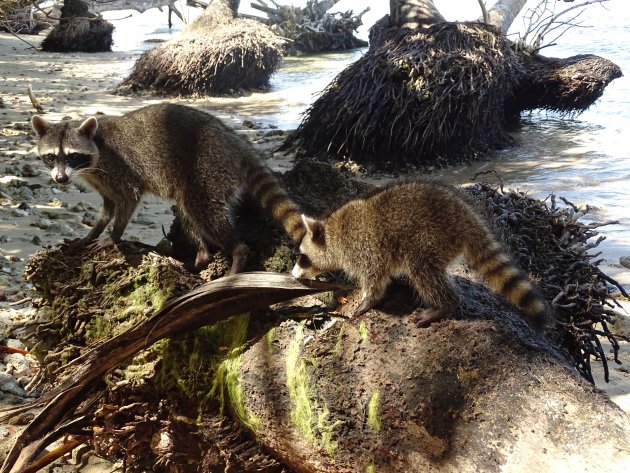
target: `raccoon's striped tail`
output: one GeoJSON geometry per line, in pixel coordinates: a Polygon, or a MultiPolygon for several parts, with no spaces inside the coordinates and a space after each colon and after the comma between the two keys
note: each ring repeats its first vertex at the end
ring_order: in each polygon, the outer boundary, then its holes
{"type": "Polygon", "coordinates": [[[305,235],[306,230],[301,217],[301,211],[298,205],[293,201],[282,187],[277,178],[273,175],[272,171],[263,165],[247,169],[246,176],[246,180],[248,189],[255,201],[270,212],[275,220],[282,224],[286,231],[295,243],[299,243],[305,235]]]}
{"type": "Polygon", "coordinates": [[[500,245],[488,234],[485,238],[475,239],[475,243],[466,248],[466,257],[470,265],[484,276],[490,288],[496,293],[501,295],[520,310],[527,320],[539,333],[552,325],[551,309],[538,289],[524,272],[516,267],[512,261],[503,251],[500,245]]]}

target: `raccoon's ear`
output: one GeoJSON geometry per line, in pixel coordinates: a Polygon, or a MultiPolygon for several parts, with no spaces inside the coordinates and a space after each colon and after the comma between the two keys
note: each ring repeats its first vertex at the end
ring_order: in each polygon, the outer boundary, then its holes
{"type": "Polygon", "coordinates": [[[34,115],[31,120],[31,125],[33,129],[40,138],[45,135],[48,129],[48,124],[42,117],[38,115],[34,115]]]}
{"type": "Polygon", "coordinates": [[[78,129],[79,133],[90,138],[93,138],[95,134],[98,127],[98,123],[96,117],[89,117],[80,125],[78,129]]]}
{"type": "Polygon", "coordinates": [[[323,222],[306,216],[302,213],[302,220],[306,228],[308,236],[310,236],[314,243],[321,245],[325,245],[325,228],[323,222]]]}

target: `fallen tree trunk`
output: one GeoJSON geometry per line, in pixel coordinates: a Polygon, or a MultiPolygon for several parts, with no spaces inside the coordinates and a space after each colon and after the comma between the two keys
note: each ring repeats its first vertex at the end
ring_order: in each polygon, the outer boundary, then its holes
{"type": "Polygon", "coordinates": [[[377,22],[370,31],[370,50],[340,73],[306,111],[299,126],[283,143],[282,149],[297,151],[300,156],[352,161],[373,169],[430,169],[477,160],[490,150],[503,149],[516,144],[508,132],[522,112],[534,109],[552,110],[567,114],[579,114],[598,100],[609,83],[622,76],[621,69],[609,60],[593,55],[581,55],[568,58],[547,58],[512,41],[495,25],[475,22],[445,22],[430,0],[402,1],[392,3],[392,13],[377,22]]]}
{"type": "Polygon", "coordinates": [[[244,90],[255,90],[267,87],[271,76],[281,61],[283,41],[266,26],[257,21],[241,19],[234,16],[233,2],[229,0],[216,0],[208,6],[204,12],[182,31],[179,37],[164,43],[142,54],[135,64],[130,74],[117,89],[121,93],[132,93],[146,91],[159,95],[220,95],[240,93],[244,90]]]}
{"type": "Polygon", "coordinates": [[[68,423],[74,428],[85,426],[84,413],[80,407],[89,409],[100,395],[93,392],[102,378],[137,353],[163,338],[176,336],[228,318],[234,315],[245,313],[279,302],[297,297],[338,288],[340,286],[313,281],[299,282],[289,276],[263,272],[259,273],[245,273],[220,279],[199,287],[166,303],[163,308],[151,317],[113,338],[97,346],[71,362],[65,369],[67,376],[57,381],[55,386],[31,405],[18,407],[0,416],[5,418],[38,406],[45,406],[16,440],[0,471],[4,472],[21,471],[37,458],[38,454],[51,442],[56,440],[69,430],[68,423]],[[79,414],[73,413],[79,407],[79,414]]]}
{"type": "Polygon", "coordinates": [[[109,22],[89,12],[87,4],[81,0],[65,0],[61,10],[61,16],[58,23],[48,34],[41,44],[42,50],[50,52],[110,52],[112,47],[114,26],[109,22]]]}
{"type": "MultiPolygon", "coordinates": [[[[274,289],[257,283],[268,278],[304,293],[314,291],[283,275],[244,275],[199,287],[201,277],[187,273],[182,264],[155,253],[149,247],[124,242],[116,246],[80,249],[56,248],[40,252],[28,263],[27,276],[50,306],[50,321],[32,334],[39,343],[32,351],[42,362],[43,393],[38,402],[48,405],[18,439],[3,471],[25,464],[49,441],[63,434],[88,436],[96,453],[114,459],[124,459],[130,471],[189,471],[192,464],[200,471],[284,472],[519,471],[593,470],[594,465],[616,472],[630,457],[628,417],[577,374],[589,379],[591,355],[606,358],[596,337],[607,335],[615,348],[616,341],[606,325],[615,321],[609,284],[588,255],[595,226],[579,224],[576,208],[558,209],[517,193],[502,193],[482,185],[461,192],[490,217],[491,225],[526,271],[536,277],[555,312],[557,326],[544,337],[537,335],[514,310],[498,299],[462,264],[453,274],[462,307],[447,320],[422,329],[415,324],[419,301],[406,285],[392,284],[384,303],[359,319],[347,319],[359,296],[343,292],[323,303],[313,298],[270,307],[263,315],[243,316],[188,332],[194,327],[282,299],[274,289]]],[[[301,162],[283,176],[289,192],[311,214],[319,216],[360,191],[362,187],[323,163],[301,162]]],[[[245,240],[252,248],[252,264],[283,272],[295,255],[268,227],[255,223],[260,216],[244,212],[245,240]]],[[[219,267],[228,270],[220,261],[202,275],[207,277],[219,267]]],[[[34,405],[16,407],[11,414],[20,414],[34,405]]]]}
{"type": "MultiPolygon", "coordinates": [[[[258,441],[296,472],[423,472],[590,471],[622,471],[630,460],[630,418],[590,384],[585,383],[547,343],[524,330],[516,315],[491,303],[476,314],[482,317],[492,315],[493,321],[470,320],[471,313],[464,309],[466,319],[439,323],[426,329],[418,328],[408,312],[388,309],[373,311],[363,320],[339,321],[317,332],[298,323],[284,325],[274,332],[273,341],[259,342],[243,355],[240,368],[246,412],[260,420],[254,432],[258,441]]],[[[467,296],[477,288],[458,286],[467,296]]]]}

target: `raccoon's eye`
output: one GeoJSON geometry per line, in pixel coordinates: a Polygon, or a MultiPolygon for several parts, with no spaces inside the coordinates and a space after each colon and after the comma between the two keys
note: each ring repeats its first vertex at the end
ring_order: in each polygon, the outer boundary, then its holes
{"type": "Polygon", "coordinates": [[[53,164],[55,162],[56,156],[55,154],[50,153],[41,156],[42,161],[46,164],[49,165],[53,164]]]}
{"type": "Polygon", "coordinates": [[[67,159],[68,163],[72,168],[76,169],[80,169],[85,168],[90,166],[91,162],[91,158],[88,154],[75,153],[71,153],[67,155],[67,159]]]}
{"type": "Polygon", "coordinates": [[[312,263],[308,256],[304,254],[300,254],[298,258],[297,262],[300,267],[305,269],[311,267],[312,263]]]}

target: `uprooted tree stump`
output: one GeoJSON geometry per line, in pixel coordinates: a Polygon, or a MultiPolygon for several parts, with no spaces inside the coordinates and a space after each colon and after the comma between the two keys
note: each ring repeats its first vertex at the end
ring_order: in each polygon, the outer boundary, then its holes
{"type": "Polygon", "coordinates": [[[100,17],[88,11],[88,6],[80,0],[65,0],[61,10],[61,16],[58,23],[48,34],[41,44],[41,50],[49,52],[110,52],[112,47],[114,26],[100,17]]]}
{"type": "MultiPolygon", "coordinates": [[[[590,376],[590,354],[605,358],[595,338],[601,333],[617,344],[606,325],[614,321],[610,286],[588,253],[595,227],[578,223],[579,210],[538,201],[519,193],[505,193],[483,184],[461,192],[483,212],[523,267],[541,280],[541,287],[556,311],[557,325],[547,338],[536,335],[514,310],[489,292],[463,264],[454,270],[454,278],[463,306],[447,320],[422,329],[413,322],[417,301],[408,287],[394,283],[384,303],[357,320],[346,318],[359,297],[352,291],[339,304],[330,293],[264,308],[271,303],[332,288],[324,285],[309,287],[280,274],[249,273],[201,285],[214,271],[191,276],[182,264],[143,245],[130,243],[77,250],[67,247],[41,251],[28,264],[27,277],[42,294],[51,318],[34,333],[35,351],[43,362],[39,403],[48,405],[22,434],[2,472],[11,471],[12,462],[25,462],[48,441],[67,435],[88,440],[97,453],[112,458],[125,458],[129,471],[224,471],[228,464],[239,471],[296,472],[504,471],[522,467],[547,471],[566,468],[619,470],[630,458],[630,424],[626,415],[582,378],[590,376]],[[198,327],[244,311],[241,316],[209,326],[198,327]]],[[[323,163],[301,162],[284,176],[288,191],[313,215],[328,211],[363,188],[323,163]]],[[[244,227],[255,227],[247,238],[254,248],[250,269],[261,269],[269,259],[285,258],[289,267],[295,255],[272,225],[256,227],[262,212],[246,213],[244,227]]],[[[30,406],[19,406],[12,414],[23,413],[30,406]]]]}
{"type": "Polygon", "coordinates": [[[622,75],[618,66],[603,58],[591,54],[562,59],[549,58],[515,45],[496,27],[481,22],[453,23],[441,21],[419,29],[393,28],[377,24],[373,28],[369,51],[339,74],[305,113],[302,122],[280,147],[285,150],[296,150],[306,158],[317,156],[335,160],[351,160],[370,167],[392,169],[410,167],[431,168],[471,161],[490,150],[506,148],[516,143],[507,132],[524,110],[542,109],[574,114],[584,111],[600,97],[608,83],[622,75]]]}
{"type": "Polygon", "coordinates": [[[224,95],[265,88],[281,60],[283,40],[276,35],[266,26],[257,21],[235,18],[230,0],[216,0],[209,5],[199,17],[183,30],[179,37],[164,43],[142,54],[135,64],[130,74],[118,87],[118,93],[125,93],[146,91],[158,95],[224,95]]]}

